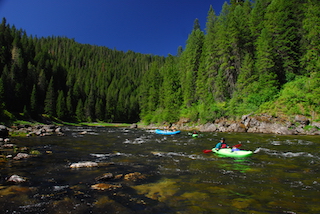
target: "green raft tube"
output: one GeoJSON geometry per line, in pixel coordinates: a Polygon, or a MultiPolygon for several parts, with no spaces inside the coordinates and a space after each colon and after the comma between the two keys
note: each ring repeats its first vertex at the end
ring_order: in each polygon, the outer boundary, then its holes
{"type": "Polygon", "coordinates": [[[233,152],[231,148],[225,148],[218,150],[217,151],[214,147],[212,150],[212,152],[223,156],[239,158],[251,156],[253,153],[252,151],[242,150],[234,151],[233,152]]]}

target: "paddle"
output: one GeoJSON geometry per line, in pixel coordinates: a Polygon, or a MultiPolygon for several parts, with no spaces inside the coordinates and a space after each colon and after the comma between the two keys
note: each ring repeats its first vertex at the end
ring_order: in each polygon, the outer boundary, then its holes
{"type": "MultiPolygon", "coordinates": [[[[241,147],[242,144],[237,144],[231,147],[236,147],[237,148],[241,147]]],[[[208,153],[212,152],[212,150],[203,150],[203,153],[208,153]]]]}

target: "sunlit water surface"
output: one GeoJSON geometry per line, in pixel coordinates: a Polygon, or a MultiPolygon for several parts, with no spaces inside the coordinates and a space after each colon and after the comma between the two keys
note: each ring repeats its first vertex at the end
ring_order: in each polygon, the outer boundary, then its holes
{"type": "Polygon", "coordinates": [[[79,214],[94,213],[300,213],[320,213],[320,152],[320,136],[287,136],[241,133],[204,133],[198,138],[193,138],[186,132],[171,136],[157,135],[151,130],[116,128],[99,128],[64,127],[65,136],[58,136],[19,138],[11,139],[20,147],[24,146],[40,151],[40,155],[19,161],[9,160],[0,164],[1,169],[0,202],[2,213],[75,213],[79,214]],[[202,150],[211,148],[224,136],[229,145],[243,143],[241,149],[254,151],[255,155],[244,159],[221,157],[211,153],[205,154],[202,150]],[[146,179],[130,181],[112,179],[101,181],[95,179],[104,174],[123,175],[139,171],[146,179]],[[85,161],[93,161],[99,163],[99,167],[74,169],[69,168],[71,164],[85,161]],[[92,185],[102,182],[116,185],[121,184],[122,188],[107,190],[92,190],[92,185]],[[14,174],[27,178],[27,182],[16,185],[6,183],[6,178],[14,174]],[[80,135],[84,131],[88,132],[84,135],[80,135]]]}

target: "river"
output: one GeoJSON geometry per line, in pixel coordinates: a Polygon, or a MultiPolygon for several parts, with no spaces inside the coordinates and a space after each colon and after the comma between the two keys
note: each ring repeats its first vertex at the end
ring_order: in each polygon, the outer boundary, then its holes
{"type": "Polygon", "coordinates": [[[171,136],[157,135],[151,130],[117,128],[63,127],[65,136],[57,136],[18,138],[11,139],[12,143],[38,151],[40,154],[26,159],[18,160],[9,159],[0,163],[1,174],[0,199],[2,213],[43,213],[47,214],[70,213],[80,214],[95,213],[137,213],[141,214],[168,213],[260,213],[320,213],[320,151],[320,136],[288,136],[265,134],[231,133],[203,133],[197,138],[193,138],[186,132],[171,136]],[[223,136],[229,145],[242,144],[241,149],[255,151],[252,156],[242,159],[223,157],[211,153],[207,154],[201,151],[205,149],[211,149],[223,136]],[[70,164],[88,161],[99,163],[98,167],[72,169],[70,164]],[[26,179],[25,183],[15,184],[6,183],[6,179],[14,173],[26,179]],[[114,185],[112,189],[98,190],[92,187],[100,183],[114,185]],[[135,173],[142,176],[134,180],[124,180],[125,175],[135,173]],[[98,179],[107,173],[113,177],[109,179],[98,179]],[[83,130],[87,134],[80,134],[83,130]]]}

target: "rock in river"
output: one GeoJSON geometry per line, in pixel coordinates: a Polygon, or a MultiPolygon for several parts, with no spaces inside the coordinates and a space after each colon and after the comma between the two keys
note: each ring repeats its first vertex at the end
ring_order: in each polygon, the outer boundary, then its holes
{"type": "Polygon", "coordinates": [[[13,175],[11,176],[7,179],[7,182],[20,183],[24,182],[27,180],[18,175],[13,175]]]}
{"type": "Polygon", "coordinates": [[[89,161],[85,162],[74,163],[70,165],[70,168],[77,168],[92,167],[97,167],[98,165],[98,163],[89,161]]]}

